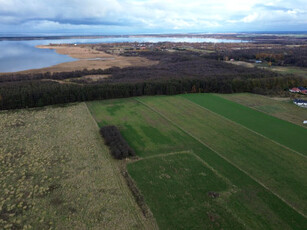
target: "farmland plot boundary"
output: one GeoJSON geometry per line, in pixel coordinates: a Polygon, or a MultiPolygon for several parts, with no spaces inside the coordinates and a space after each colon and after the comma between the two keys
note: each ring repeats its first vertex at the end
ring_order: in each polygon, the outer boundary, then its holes
{"type": "MultiPolygon", "coordinates": [[[[200,108],[212,113],[218,116],[223,119],[224,119],[232,123],[250,131],[256,134],[257,135],[262,137],[282,147],[307,159],[307,156],[301,153],[286,146],[278,142],[273,140],[268,137],[263,135],[263,134],[256,132],[256,131],[249,128],[243,125],[228,118],[209,109],[194,102],[188,99],[183,97],[183,98],[191,104],[195,105],[200,108]]],[[[259,112],[261,112],[260,110],[259,112]]]]}
{"type": "Polygon", "coordinates": [[[258,180],[249,173],[242,169],[234,163],[212,148],[195,136],[178,125],[173,121],[165,115],[157,110],[148,105],[137,98],[134,98],[136,101],[145,106],[154,112],[158,114],[176,127],[186,134],[191,137],[204,146],[209,149],[220,157],[227,162],[252,179],[254,181],[260,185],[268,191],[274,195],[282,201],[291,208],[302,216],[306,218],[307,218],[307,217],[304,213],[297,209],[282,197],[270,189],[264,184],[258,180]]]}

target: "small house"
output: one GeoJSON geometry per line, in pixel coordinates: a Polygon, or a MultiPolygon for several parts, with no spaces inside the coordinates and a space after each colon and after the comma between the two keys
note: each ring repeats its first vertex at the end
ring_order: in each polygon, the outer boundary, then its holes
{"type": "Polygon", "coordinates": [[[301,107],[307,108],[307,101],[305,100],[300,99],[296,99],[292,102],[295,104],[301,107]]]}
{"type": "Polygon", "coordinates": [[[301,90],[302,95],[303,94],[306,94],[307,96],[307,89],[303,90],[301,90]]]}
{"type": "Polygon", "coordinates": [[[298,88],[291,88],[293,89],[289,89],[289,91],[295,93],[299,93],[300,91],[300,89],[298,88]]]}

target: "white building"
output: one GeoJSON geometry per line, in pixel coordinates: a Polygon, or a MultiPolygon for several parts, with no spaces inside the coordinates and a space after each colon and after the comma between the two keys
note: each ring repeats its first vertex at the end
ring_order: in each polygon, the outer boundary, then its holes
{"type": "Polygon", "coordinates": [[[307,101],[299,99],[296,99],[292,102],[295,104],[301,107],[307,108],[307,101]]]}

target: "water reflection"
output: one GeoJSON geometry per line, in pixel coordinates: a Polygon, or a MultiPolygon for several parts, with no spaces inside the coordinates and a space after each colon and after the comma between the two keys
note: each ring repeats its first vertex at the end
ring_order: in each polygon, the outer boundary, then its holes
{"type": "Polygon", "coordinates": [[[77,59],[75,59],[65,55],[56,54],[55,50],[43,49],[39,49],[32,45],[24,42],[20,42],[2,41],[0,44],[0,72],[9,72],[25,70],[30,69],[42,68],[54,65],[65,62],[73,61],[77,59]]]}

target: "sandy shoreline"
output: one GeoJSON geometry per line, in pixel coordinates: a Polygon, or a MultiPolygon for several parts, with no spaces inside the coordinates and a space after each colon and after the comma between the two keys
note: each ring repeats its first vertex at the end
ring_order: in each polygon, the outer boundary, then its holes
{"type": "Polygon", "coordinates": [[[23,74],[28,73],[57,72],[66,72],[78,70],[89,69],[106,69],[112,67],[118,67],[122,68],[132,66],[148,66],[153,65],[158,63],[157,61],[153,61],[146,58],[140,57],[127,57],[109,54],[102,51],[99,51],[83,45],[81,46],[77,46],[69,44],[63,45],[39,45],[35,48],[46,49],[54,49],[58,54],[67,55],[78,60],[70,62],[66,62],[58,64],[53,66],[37,69],[33,69],[15,72],[9,73],[0,73],[0,75],[3,75],[15,73],[19,73],[23,74]]]}

